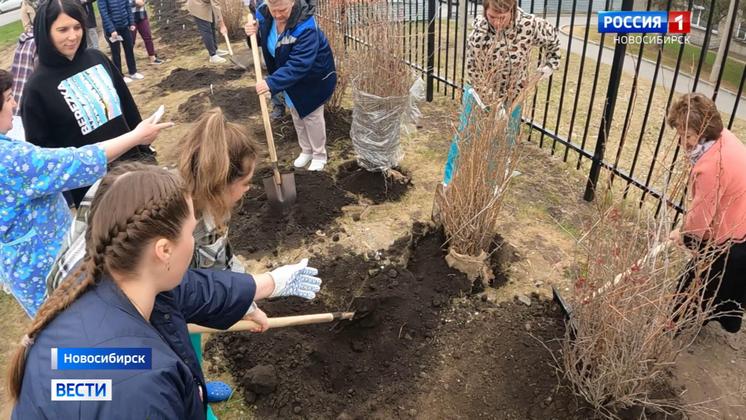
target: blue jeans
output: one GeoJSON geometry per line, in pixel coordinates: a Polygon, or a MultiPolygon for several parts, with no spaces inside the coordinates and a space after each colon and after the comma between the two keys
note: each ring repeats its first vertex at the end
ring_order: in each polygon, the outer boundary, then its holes
{"type": "MultiPolygon", "coordinates": [[[[449,184],[455,171],[458,155],[458,144],[463,132],[466,128],[472,115],[474,109],[479,107],[473,95],[473,89],[466,84],[462,98],[463,108],[459,118],[459,124],[456,134],[454,134],[445,166],[443,184],[449,184]]],[[[512,109],[509,125],[508,139],[509,145],[514,145],[520,129],[522,110],[521,104],[512,109]]]]}

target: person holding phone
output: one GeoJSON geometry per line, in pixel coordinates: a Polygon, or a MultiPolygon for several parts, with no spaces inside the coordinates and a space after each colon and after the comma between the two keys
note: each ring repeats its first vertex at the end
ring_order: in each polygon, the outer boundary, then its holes
{"type": "Polygon", "coordinates": [[[130,83],[135,80],[141,80],[145,77],[138,72],[134,52],[134,40],[132,34],[137,28],[135,24],[134,16],[130,5],[129,0],[98,0],[98,6],[104,28],[104,33],[110,46],[113,60],[120,73],[124,74],[122,71],[121,54],[120,50],[123,46],[128,72],[124,79],[126,83],[130,83]]]}
{"type": "Polygon", "coordinates": [[[29,316],[34,316],[43,301],[46,289],[45,279],[62,244],[63,238],[71,221],[71,214],[63,197],[62,192],[92,184],[106,172],[108,163],[136,145],[151,143],[162,129],[174,125],[170,123],[156,124],[153,117],[143,121],[132,131],[112,139],[76,148],[41,148],[29,143],[10,138],[5,135],[12,127],[13,109],[16,105],[11,92],[12,77],[6,70],[0,70],[0,89],[3,93],[3,100],[0,104],[0,171],[3,175],[0,180],[0,235],[0,280],[5,289],[10,291],[29,316]]]}

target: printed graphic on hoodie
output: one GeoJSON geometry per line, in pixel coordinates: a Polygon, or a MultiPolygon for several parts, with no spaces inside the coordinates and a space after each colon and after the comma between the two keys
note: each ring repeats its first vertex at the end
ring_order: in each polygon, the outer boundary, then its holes
{"type": "Polygon", "coordinates": [[[102,64],[99,64],[72,76],[62,81],[57,87],[70,109],[74,114],[83,135],[87,135],[109,121],[122,115],[122,109],[119,97],[108,74],[102,64]]]}

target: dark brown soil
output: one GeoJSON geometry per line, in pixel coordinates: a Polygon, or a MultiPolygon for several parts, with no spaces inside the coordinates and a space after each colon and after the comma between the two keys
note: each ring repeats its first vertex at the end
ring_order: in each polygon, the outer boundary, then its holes
{"type": "MultiPolygon", "coordinates": [[[[406,241],[400,241],[391,249],[368,261],[364,257],[343,255],[311,261],[319,270],[324,282],[321,295],[313,302],[305,302],[298,299],[285,299],[265,303],[261,306],[267,313],[275,316],[345,310],[354,296],[363,295],[378,302],[373,314],[334,333],[329,331],[329,325],[320,325],[279,329],[263,335],[227,334],[216,337],[211,344],[226,358],[237,383],[244,384],[244,372],[256,365],[275,365],[280,384],[273,394],[259,398],[257,416],[265,418],[289,418],[296,406],[301,406],[303,415],[313,418],[334,418],[344,411],[356,417],[374,409],[385,415],[406,395],[411,393],[410,387],[422,370],[423,356],[430,351],[430,344],[439,327],[441,311],[448,306],[451,298],[469,290],[470,286],[464,276],[453,272],[445,265],[440,247],[442,237],[432,234],[420,238],[416,247],[406,241]],[[415,253],[408,268],[403,268],[388,259],[408,252],[412,247],[415,253]]],[[[244,396],[249,400],[256,398],[245,383],[244,396]]]]}
{"type": "MultiPolygon", "coordinates": [[[[229,89],[213,86],[212,93],[208,90],[193,95],[185,102],[178,107],[179,115],[178,120],[186,122],[191,122],[197,119],[206,111],[212,107],[221,107],[224,113],[229,120],[246,122],[250,116],[259,114],[259,107],[258,96],[249,87],[241,88],[229,89]]],[[[259,139],[264,139],[262,135],[259,139]]]]}
{"type": "MultiPolygon", "coordinates": [[[[321,292],[312,303],[289,297],[261,304],[270,317],[356,309],[351,303],[357,295],[377,304],[372,315],[331,329],[329,324],[283,328],[256,335],[238,333],[215,335],[206,346],[206,358],[226,360],[228,368],[246,401],[255,406],[255,415],[262,418],[356,419],[360,418],[389,419],[396,418],[595,419],[598,415],[561,383],[556,373],[550,350],[556,352],[564,332],[562,314],[554,304],[532,297],[530,306],[517,302],[495,304],[470,293],[469,280],[445,265],[442,235],[417,224],[411,237],[398,241],[388,250],[365,256],[349,255],[340,247],[327,257],[310,259],[324,281],[321,292]],[[263,371],[272,391],[257,382],[256,371],[263,371]]],[[[639,418],[639,410],[617,414],[626,419],[639,418]]]]}
{"type": "Polygon", "coordinates": [[[217,70],[204,67],[196,69],[186,69],[178,67],[172,70],[170,74],[159,82],[157,86],[165,91],[193,90],[196,89],[209,88],[210,84],[217,85],[227,81],[239,79],[243,75],[244,71],[239,69],[230,68],[217,70]]]}
{"type": "Polygon", "coordinates": [[[360,195],[370,200],[375,204],[379,204],[388,201],[399,201],[411,186],[411,180],[406,171],[400,168],[395,168],[403,177],[388,176],[382,172],[370,172],[360,167],[356,161],[350,161],[340,166],[337,178],[338,182],[342,188],[354,194],[360,195]]]}
{"type": "Polygon", "coordinates": [[[354,202],[353,198],[334,184],[332,177],[324,172],[299,172],[295,174],[297,201],[293,208],[286,215],[279,215],[270,208],[262,184],[262,178],[271,174],[266,168],[257,172],[254,178],[255,185],[247,194],[243,203],[231,219],[230,240],[235,252],[248,256],[255,253],[265,253],[275,251],[277,246],[298,246],[309,240],[317,238],[317,230],[330,238],[336,229],[333,225],[334,220],[342,214],[342,207],[354,202]]]}
{"type": "Polygon", "coordinates": [[[186,1],[181,0],[154,0],[151,4],[149,11],[149,19],[154,29],[154,35],[160,38],[159,42],[162,42],[178,48],[180,50],[186,50],[203,49],[206,61],[208,58],[207,50],[205,50],[195,23],[193,19],[183,7],[186,1]]]}

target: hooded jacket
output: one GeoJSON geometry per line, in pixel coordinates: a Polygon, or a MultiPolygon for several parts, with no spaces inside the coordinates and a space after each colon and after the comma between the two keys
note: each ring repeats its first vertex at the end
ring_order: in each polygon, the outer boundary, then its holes
{"type": "Polygon", "coordinates": [[[12,414],[13,419],[51,418],[64,419],[205,419],[207,406],[207,393],[204,376],[190,342],[186,323],[193,323],[217,329],[226,329],[244,316],[251,305],[256,291],[256,283],[250,275],[216,270],[189,270],[175,289],[157,294],[149,321],[144,318],[112,279],[104,277],[62,312],[34,338],[34,344],[29,348],[20,396],[12,414]],[[151,348],[151,370],[51,370],[51,348],[151,348]],[[50,401],[51,383],[55,379],[112,379],[111,401],[50,401]]]}
{"type": "MultiPolygon", "coordinates": [[[[59,53],[51,43],[47,25],[47,7],[40,6],[34,23],[34,37],[37,49],[38,66],[27,82],[23,92],[22,117],[28,141],[42,147],[79,147],[100,142],[129,132],[142,120],[137,107],[120,73],[109,59],[102,53],[93,49],[86,49],[86,31],[83,31],[81,42],[72,61],[59,53]]],[[[135,159],[147,154],[147,148],[132,148],[121,159],[135,159]]],[[[86,191],[77,191],[72,194],[78,203],[86,191]]]]}
{"type": "Polygon", "coordinates": [[[325,36],[319,27],[313,15],[314,7],[303,0],[296,0],[284,31],[278,35],[274,58],[269,52],[265,44],[274,21],[265,2],[257,7],[257,18],[259,25],[259,36],[264,47],[262,49],[269,76],[265,79],[273,95],[283,91],[289,96],[300,117],[303,118],[315,110],[330,98],[335,88],[337,79],[332,51],[325,36]]]}
{"type": "Polygon", "coordinates": [[[129,0],[98,0],[98,7],[104,29],[104,33],[109,37],[113,32],[121,30],[124,31],[135,24],[131,6],[129,0]]]}

